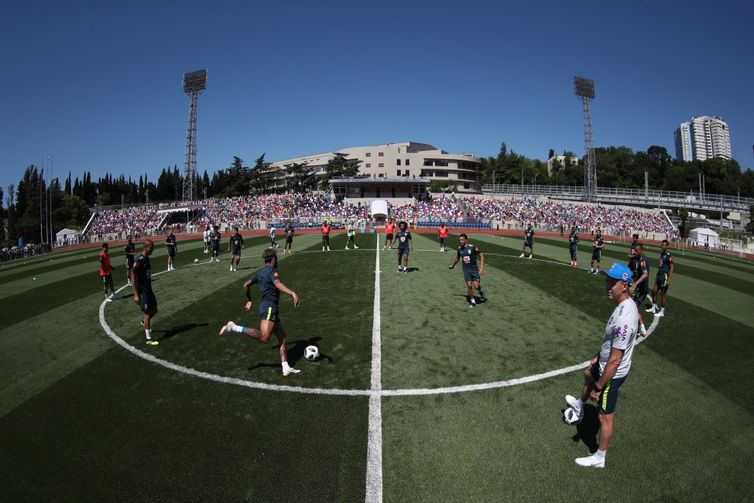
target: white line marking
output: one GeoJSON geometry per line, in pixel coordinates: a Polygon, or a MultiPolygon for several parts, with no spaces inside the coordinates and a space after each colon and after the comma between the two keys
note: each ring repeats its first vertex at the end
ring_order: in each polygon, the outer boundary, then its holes
{"type": "Polygon", "coordinates": [[[382,427],[381,404],[381,345],[380,280],[380,241],[378,235],[376,249],[373,322],[372,337],[371,392],[369,402],[368,427],[367,463],[366,476],[366,491],[365,502],[370,503],[381,503],[383,499],[382,462],[382,427]]]}
{"type": "MultiPolygon", "coordinates": [[[[105,319],[105,308],[108,304],[104,299],[99,309],[99,321],[107,335],[117,344],[138,357],[171,370],[216,382],[269,391],[284,392],[318,395],[343,396],[370,396],[370,413],[372,412],[373,400],[377,398],[375,406],[379,408],[381,418],[381,397],[390,396],[411,396],[462,393],[467,392],[509,387],[533,382],[565,374],[586,368],[588,361],[542,373],[513,379],[483,383],[435,388],[401,389],[385,390],[381,389],[381,378],[378,383],[379,388],[375,389],[375,352],[374,325],[373,323],[372,389],[315,388],[269,384],[213,374],[186,367],[166,361],[144,352],[127,343],[110,328],[105,319]]],[[[635,344],[642,344],[659,324],[659,318],[655,317],[645,337],[637,338],[635,344]]],[[[380,363],[376,372],[381,373],[381,341],[378,341],[377,359],[380,363]]],[[[375,296],[375,321],[379,319],[378,306],[379,298],[375,296]]],[[[375,295],[377,295],[379,287],[378,274],[375,283],[375,295]]],[[[116,294],[128,287],[123,286],[116,291],[116,294]]],[[[162,271],[152,275],[156,276],[168,272],[162,271]]],[[[370,418],[370,436],[371,434],[371,416],[370,418]]]]}

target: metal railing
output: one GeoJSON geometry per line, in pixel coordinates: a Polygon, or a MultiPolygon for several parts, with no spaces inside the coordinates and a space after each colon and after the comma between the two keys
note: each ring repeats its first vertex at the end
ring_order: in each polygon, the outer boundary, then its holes
{"type": "MultiPolygon", "coordinates": [[[[613,202],[637,205],[648,205],[657,206],[666,205],[719,211],[723,209],[727,211],[734,210],[748,211],[750,206],[754,205],[754,198],[716,194],[670,191],[651,189],[634,189],[598,187],[596,195],[598,201],[613,202]]],[[[499,194],[533,196],[544,196],[575,200],[583,200],[587,197],[583,186],[568,186],[505,184],[485,184],[482,188],[483,194],[499,194]]]]}

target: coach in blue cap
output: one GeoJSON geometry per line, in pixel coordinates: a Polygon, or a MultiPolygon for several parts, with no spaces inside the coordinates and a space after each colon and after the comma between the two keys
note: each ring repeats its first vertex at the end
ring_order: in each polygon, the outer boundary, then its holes
{"type": "Polygon", "coordinates": [[[606,325],[599,353],[592,358],[590,366],[586,369],[583,389],[579,399],[566,394],[566,402],[578,417],[577,423],[583,419],[585,401],[590,399],[595,400],[598,406],[600,425],[598,450],[590,456],[574,459],[579,466],[605,468],[606,454],[614,429],[614,413],[618,398],[619,389],[627,377],[631,366],[634,344],[638,329],[639,314],[636,305],[630,297],[628,290],[632,279],[632,271],[623,263],[614,263],[606,273],[607,298],[617,304],[606,325]]]}

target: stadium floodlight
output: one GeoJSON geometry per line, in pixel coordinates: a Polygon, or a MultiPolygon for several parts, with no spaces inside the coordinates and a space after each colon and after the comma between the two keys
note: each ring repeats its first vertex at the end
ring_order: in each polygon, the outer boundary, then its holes
{"type": "Polygon", "coordinates": [[[583,106],[584,124],[584,137],[586,164],[584,172],[584,183],[585,199],[590,202],[596,199],[597,186],[596,167],[594,152],[592,144],[592,125],[590,109],[590,100],[595,98],[595,94],[594,81],[578,76],[574,78],[574,87],[576,96],[581,97],[583,106]]]}
{"type": "Polygon", "coordinates": [[[201,91],[206,89],[207,74],[207,70],[200,70],[198,71],[192,72],[184,74],[183,79],[183,86],[184,92],[188,94],[201,91]]]}
{"type": "Polygon", "coordinates": [[[581,77],[575,77],[574,80],[575,93],[577,96],[584,97],[591,99],[595,99],[594,81],[592,80],[581,77]]]}
{"type": "Polygon", "coordinates": [[[183,190],[183,201],[192,201],[195,199],[196,179],[196,131],[197,117],[196,113],[197,109],[198,96],[202,91],[206,89],[207,73],[206,69],[184,74],[183,79],[183,90],[190,98],[190,104],[186,143],[186,151],[184,171],[183,190]]]}

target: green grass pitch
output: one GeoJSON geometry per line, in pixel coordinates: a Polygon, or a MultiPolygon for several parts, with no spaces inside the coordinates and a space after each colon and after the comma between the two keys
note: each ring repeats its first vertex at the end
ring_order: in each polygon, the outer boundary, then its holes
{"type": "MultiPolygon", "coordinates": [[[[376,235],[358,235],[359,250],[344,251],[345,236],[333,236],[330,253],[320,251],[318,235],[297,235],[293,255],[279,260],[280,278],[301,295],[302,305],[295,310],[288,296],[282,298],[281,315],[289,335],[289,362],[303,372],[283,379],[274,343],[264,346],[237,334],[215,335],[226,320],[257,327],[258,314],[244,312],[243,280],[262,265],[261,254],[268,242],[264,237],[248,238],[238,273],[229,272],[227,252],[219,264],[209,264],[198,241],[179,242],[176,271],[155,276],[154,285],[160,309],[152,328],[161,345],[145,346],[139,311],[126,290],[103,310],[106,325],[135,355],[109,337],[98,318],[102,301],[95,249],[77,250],[0,266],[0,497],[4,501],[365,501],[366,490],[376,271],[379,276],[382,497],[383,501],[542,501],[599,497],[615,501],[752,501],[754,490],[749,482],[754,455],[754,387],[749,384],[754,358],[754,264],[690,252],[675,254],[676,268],[665,318],[638,348],[616,412],[616,429],[605,470],[580,469],[572,460],[595,446],[597,429],[594,408],[578,428],[562,423],[563,395],[578,393],[582,378],[579,369],[529,383],[474,389],[469,386],[503,382],[580,364],[596,352],[612,305],[606,297],[603,279],[567,267],[568,247],[564,239],[537,238],[534,261],[518,259],[522,239],[489,235],[470,236],[486,255],[486,272],[482,279],[489,301],[469,310],[460,269],[448,270],[454,252],[440,253],[435,239],[415,233],[409,274],[397,273],[396,250],[376,250],[376,235]],[[308,344],[318,345],[323,358],[310,363],[302,356],[308,344]],[[322,394],[302,393],[279,386],[323,390],[322,394]],[[138,357],[141,351],[174,368],[138,357]]],[[[126,283],[122,247],[111,249],[117,287],[126,283]]],[[[626,258],[627,244],[608,244],[602,267],[626,258]]],[[[153,273],[166,269],[165,248],[159,242],[153,259],[153,273]]],[[[579,266],[588,266],[591,246],[586,242],[579,247],[579,266]]],[[[659,248],[648,248],[653,282],[659,248]]]]}

